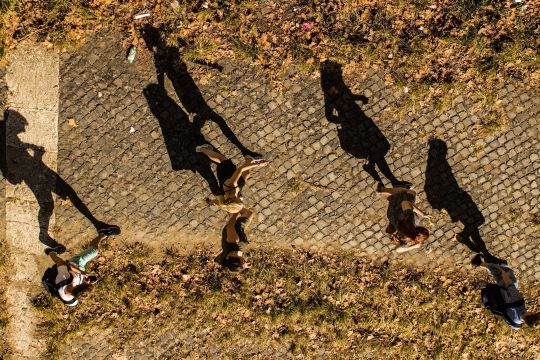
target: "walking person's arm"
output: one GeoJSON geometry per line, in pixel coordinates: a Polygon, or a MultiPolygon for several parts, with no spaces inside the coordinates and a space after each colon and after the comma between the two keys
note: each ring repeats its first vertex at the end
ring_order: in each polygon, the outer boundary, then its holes
{"type": "Polygon", "coordinates": [[[427,215],[423,212],[417,207],[413,204],[412,203],[413,210],[416,214],[423,218],[429,219],[432,217],[429,215],[427,215]]]}
{"type": "Polygon", "coordinates": [[[236,169],[232,176],[229,179],[225,180],[224,184],[225,186],[233,188],[238,186],[238,182],[240,178],[245,172],[257,167],[260,167],[265,166],[269,163],[265,161],[253,163],[250,159],[243,164],[243,165],[236,169]]]}
{"type": "Polygon", "coordinates": [[[54,252],[50,252],[49,254],[50,258],[54,261],[57,266],[61,266],[64,265],[69,266],[69,262],[65,260],[60,257],[54,252]]]}

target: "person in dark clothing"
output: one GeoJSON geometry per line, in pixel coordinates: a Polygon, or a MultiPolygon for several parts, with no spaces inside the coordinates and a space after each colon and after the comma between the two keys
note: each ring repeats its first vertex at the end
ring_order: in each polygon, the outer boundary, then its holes
{"type": "Polygon", "coordinates": [[[327,60],[322,63],[320,68],[321,76],[321,84],[324,95],[325,107],[325,114],[328,121],[340,125],[338,129],[338,135],[342,149],[356,158],[367,159],[367,163],[363,167],[377,183],[383,183],[382,179],[375,167],[389,180],[394,187],[400,186],[409,188],[413,185],[409,182],[399,180],[394,176],[385,158],[390,150],[390,144],[384,135],[371,118],[367,116],[356,102],[361,101],[365,104],[368,100],[366,96],[353,94],[344,82],[341,65],[335,62],[327,60]]]}
{"type": "Polygon", "coordinates": [[[530,325],[537,323],[539,319],[538,314],[532,314],[527,312],[524,297],[518,289],[518,283],[513,271],[506,264],[497,264],[485,262],[481,254],[477,254],[471,261],[472,265],[476,267],[482,267],[488,270],[494,278],[496,285],[486,287],[482,292],[482,301],[486,307],[494,313],[502,317],[505,322],[514,330],[519,330],[524,322],[530,325]]]}
{"type": "Polygon", "coordinates": [[[420,247],[426,240],[429,236],[429,232],[426,228],[416,225],[416,214],[424,218],[430,218],[415,206],[415,202],[416,192],[405,188],[385,188],[380,185],[377,188],[377,192],[388,196],[388,200],[389,204],[387,213],[390,224],[387,228],[386,231],[391,237],[394,242],[399,245],[397,252],[405,252],[420,247]]]}
{"type": "Polygon", "coordinates": [[[251,266],[245,259],[242,249],[242,245],[249,242],[245,231],[249,224],[253,215],[249,210],[245,209],[237,213],[231,214],[227,223],[222,232],[222,239],[221,243],[222,247],[222,252],[216,257],[215,261],[221,265],[233,271],[245,270],[251,266]]]}

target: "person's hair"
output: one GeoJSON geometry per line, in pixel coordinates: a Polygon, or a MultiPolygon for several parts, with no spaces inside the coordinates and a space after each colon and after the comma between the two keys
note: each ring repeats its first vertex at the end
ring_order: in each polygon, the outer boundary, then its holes
{"type": "Polygon", "coordinates": [[[240,271],[242,268],[244,263],[244,259],[240,257],[230,256],[224,259],[223,265],[227,268],[232,271],[240,271]]]}
{"type": "Polygon", "coordinates": [[[416,237],[418,239],[417,242],[419,243],[423,243],[428,238],[430,233],[429,232],[426,228],[422,227],[416,227],[417,234],[416,237]]]}
{"type": "Polygon", "coordinates": [[[522,318],[528,326],[532,326],[537,325],[540,321],[540,313],[525,313],[522,318]]]}
{"type": "Polygon", "coordinates": [[[416,226],[411,222],[399,222],[397,229],[398,232],[405,237],[410,241],[414,241],[416,243],[423,243],[429,236],[429,232],[426,228],[422,227],[416,226]]]}
{"type": "Polygon", "coordinates": [[[71,294],[76,298],[78,298],[80,295],[89,290],[93,287],[92,286],[91,284],[87,282],[83,282],[82,284],[76,286],[71,290],[71,294]]]}
{"type": "Polygon", "coordinates": [[[243,203],[238,199],[237,198],[233,198],[225,200],[222,194],[218,196],[216,196],[216,205],[221,209],[228,212],[229,213],[233,213],[233,214],[237,213],[241,211],[243,207],[243,203]]]}

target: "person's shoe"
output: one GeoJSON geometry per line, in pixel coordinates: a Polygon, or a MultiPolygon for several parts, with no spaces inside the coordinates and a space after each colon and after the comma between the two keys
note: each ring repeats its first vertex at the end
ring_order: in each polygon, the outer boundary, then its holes
{"type": "Polygon", "coordinates": [[[50,248],[46,248],[44,251],[47,256],[51,253],[54,252],[59,255],[65,252],[66,252],[66,247],[62,245],[57,245],[57,246],[50,248]]]}
{"type": "Polygon", "coordinates": [[[261,156],[252,156],[248,155],[244,157],[251,162],[253,164],[262,164],[260,165],[266,164],[269,162],[266,160],[261,156]]]}
{"type": "Polygon", "coordinates": [[[460,234],[455,234],[453,238],[453,241],[460,242],[458,243],[463,243],[464,239],[462,235],[460,234]]]}
{"type": "Polygon", "coordinates": [[[202,144],[204,145],[200,145],[196,147],[195,151],[198,152],[202,152],[202,148],[203,149],[213,150],[213,147],[209,144],[202,144]]]}
{"type": "Polygon", "coordinates": [[[392,184],[394,187],[401,188],[405,188],[411,190],[415,189],[414,188],[414,184],[410,182],[404,181],[400,181],[392,184]]]}
{"type": "Polygon", "coordinates": [[[378,182],[376,188],[376,193],[381,194],[384,188],[384,184],[382,182],[378,182]]]}
{"type": "Polygon", "coordinates": [[[396,251],[398,253],[403,253],[411,250],[420,248],[421,246],[421,244],[417,244],[413,245],[403,245],[397,248],[396,251]]]}
{"type": "Polygon", "coordinates": [[[111,225],[104,228],[100,229],[99,228],[98,234],[101,235],[108,236],[112,236],[119,235],[121,232],[120,228],[118,226],[114,225],[111,225]]]}
{"type": "Polygon", "coordinates": [[[482,255],[480,254],[476,254],[471,261],[471,263],[474,267],[478,267],[483,261],[482,255]]]}

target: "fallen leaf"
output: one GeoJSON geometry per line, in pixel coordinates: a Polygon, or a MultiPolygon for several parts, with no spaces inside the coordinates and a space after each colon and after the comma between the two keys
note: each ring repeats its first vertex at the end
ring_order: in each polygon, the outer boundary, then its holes
{"type": "Polygon", "coordinates": [[[78,125],[75,119],[74,118],[70,118],[66,121],[68,121],[68,125],[72,127],[77,127],[78,125]]]}

